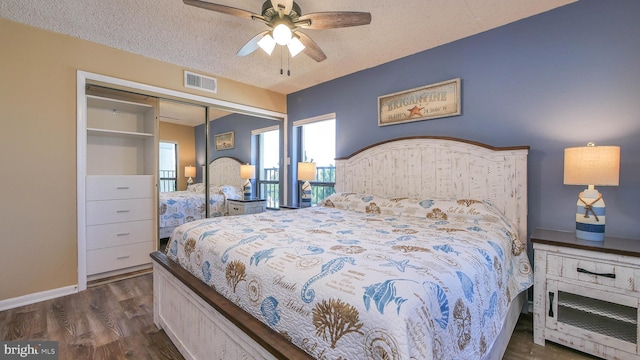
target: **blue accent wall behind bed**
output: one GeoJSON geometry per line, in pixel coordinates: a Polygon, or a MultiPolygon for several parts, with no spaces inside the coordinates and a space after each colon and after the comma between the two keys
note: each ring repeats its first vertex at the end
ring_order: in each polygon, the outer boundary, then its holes
{"type": "MultiPolygon", "coordinates": [[[[438,135],[459,137],[498,146],[529,145],[529,230],[539,227],[574,231],[577,195],[584,187],[563,185],[563,151],[565,147],[583,146],[591,140],[600,145],[621,145],[620,187],[599,187],[607,205],[606,235],[640,239],[640,33],[640,0],[581,0],[572,4],[486,32],[290,94],[287,99],[289,122],[334,112],[337,116],[336,156],[344,157],[365,146],[392,138],[416,135],[438,135]],[[383,95],[459,77],[462,79],[462,116],[377,127],[377,97],[383,95]]],[[[406,41],[421,41],[418,34],[406,41]]]]}

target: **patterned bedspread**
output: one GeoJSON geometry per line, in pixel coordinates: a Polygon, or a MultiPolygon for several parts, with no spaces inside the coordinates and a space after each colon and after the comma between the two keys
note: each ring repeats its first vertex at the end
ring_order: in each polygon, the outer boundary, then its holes
{"type": "MultiPolygon", "coordinates": [[[[173,192],[166,192],[160,193],[159,200],[159,219],[160,227],[170,227],[205,218],[206,200],[205,196],[203,192],[186,191],[177,191],[173,192]]],[[[226,212],[224,195],[216,194],[211,194],[210,198],[211,214],[220,214],[215,216],[222,216],[226,212]]]]}
{"type": "Polygon", "coordinates": [[[271,211],[259,214],[206,219],[179,226],[173,233],[166,253],[170,258],[223,295],[315,357],[331,359],[387,358],[392,359],[482,359],[500,332],[511,300],[519,293],[532,285],[532,270],[523,245],[516,237],[516,232],[499,212],[487,203],[469,200],[387,199],[358,194],[334,194],[320,206],[292,211],[271,211]]]}
{"type": "MultiPolygon", "coordinates": [[[[159,196],[159,228],[173,227],[197,220],[206,218],[205,190],[206,192],[205,184],[199,183],[197,184],[189,185],[188,190],[184,191],[165,192],[161,192],[159,196]]],[[[212,185],[209,190],[210,194],[209,199],[210,215],[213,217],[225,215],[227,211],[226,206],[226,199],[237,199],[242,198],[242,193],[239,188],[229,185],[222,185],[216,186],[212,185]]]]}

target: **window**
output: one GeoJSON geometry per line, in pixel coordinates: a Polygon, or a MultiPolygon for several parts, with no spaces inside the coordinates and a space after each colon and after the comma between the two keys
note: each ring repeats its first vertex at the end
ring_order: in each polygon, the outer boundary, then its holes
{"type": "Polygon", "coordinates": [[[267,200],[267,207],[276,209],[279,205],[280,193],[279,181],[280,183],[280,135],[279,126],[262,129],[254,130],[253,132],[257,153],[257,164],[256,184],[258,197],[267,200]]]}
{"type": "MultiPolygon", "coordinates": [[[[336,126],[335,113],[323,116],[294,122],[294,126],[297,128],[300,141],[298,161],[316,163],[316,179],[310,182],[312,189],[312,204],[316,204],[328,196],[335,192],[335,152],[336,126]]],[[[300,191],[300,181],[298,184],[298,191],[300,191]]]]}
{"type": "Polygon", "coordinates": [[[177,190],[177,144],[166,142],[160,142],[159,149],[159,192],[171,192],[177,190]]]}

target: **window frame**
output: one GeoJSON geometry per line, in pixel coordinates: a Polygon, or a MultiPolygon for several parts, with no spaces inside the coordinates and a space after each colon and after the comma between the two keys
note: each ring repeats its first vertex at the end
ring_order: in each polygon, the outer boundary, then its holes
{"type": "MultiPolygon", "coordinates": [[[[294,121],[292,124],[294,131],[295,141],[293,143],[295,148],[293,152],[296,156],[295,169],[292,169],[292,174],[297,174],[297,162],[301,162],[304,161],[304,143],[303,138],[304,126],[316,123],[334,120],[334,137],[336,137],[337,131],[337,118],[336,113],[330,113],[318,116],[294,121]]],[[[317,187],[325,188],[327,187],[334,189],[328,194],[323,189],[323,198],[335,192],[335,168],[334,170],[334,181],[330,182],[310,181],[312,188],[317,187]]],[[[294,194],[295,200],[299,202],[301,195],[301,186],[303,182],[298,180],[294,175],[293,179],[296,185],[296,194],[294,194]]],[[[317,204],[321,199],[315,199],[314,202],[312,197],[312,205],[317,204]]],[[[336,151],[334,147],[334,157],[336,151]]],[[[316,171],[316,177],[317,175],[317,170],[316,171]]]]}

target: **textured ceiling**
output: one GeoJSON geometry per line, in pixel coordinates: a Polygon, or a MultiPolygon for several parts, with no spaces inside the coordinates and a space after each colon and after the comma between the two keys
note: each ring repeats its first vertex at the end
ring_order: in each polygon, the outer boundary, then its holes
{"type": "MultiPolygon", "coordinates": [[[[576,1],[572,0],[357,0],[297,0],[303,13],[330,11],[357,11],[370,12],[373,18],[370,25],[350,28],[319,30],[302,30],[321,47],[328,57],[324,62],[317,63],[302,53],[289,61],[291,75],[287,76],[287,60],[284,58],[284,75],[280,75],[281,63],[280,51],[276,49],[271,57],[259,50],[245,57],[237,57],[236,53],[249,39],[266,28],[264,24],[185,5],[179,0],[1,0],[0,4],[0,17],[80,38],[207,73],[287,94],[361,70],[375,66],[522,19],[576,1]]],[[[260,14],[262,0],[209,0],[260,14]]]]}

